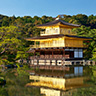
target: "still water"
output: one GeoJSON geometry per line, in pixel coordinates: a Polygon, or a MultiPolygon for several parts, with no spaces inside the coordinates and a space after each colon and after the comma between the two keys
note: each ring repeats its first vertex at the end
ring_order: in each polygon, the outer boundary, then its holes
{"type": "Polygon", "coordinates": [[[63,71],[57,70],[35,70],[34,73],[30,73],[30,80],[33,80],[33,82],[29,83],[28,86],[29,86],[33,87],[31,86],[39,87],[40,91],[40,93],[44,95],[45,96],[71,96],[72,94],[77,88],[87,87],[91,86],[86,82],[90,81],[90,77],[92,73],[92,69],[90,68],[88,67],[90,66],[72,66],[67,70],[61,70],[63,71]]]}

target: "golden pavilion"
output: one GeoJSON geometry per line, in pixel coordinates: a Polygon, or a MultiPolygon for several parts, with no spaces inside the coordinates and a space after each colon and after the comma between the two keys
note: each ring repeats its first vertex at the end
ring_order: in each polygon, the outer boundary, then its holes
{"type": "Polygon", "coordinates": [[[58,18],[57,17],[54,21],[46,23],[46,24],[39,25],[36,27],[43,29],[45,29],[45,31],[41,31],[39,37],[35,37],[27,38],[25,39],[29,41],[34,41],[34,45],[32,45],[30,46],[30,50],[27,52],[32,53],[34,53],[34,56],[30,56],[30,66],[34,66],[32,67],[38,66],[42,69],[59,69],[60,71],[60,66],[65,65],[72,65],[82,62],[84,58],[83,57],[83,49],[86,47],[83,45],[83,41],[85,40],[89,40],[93,39],[89,37],[85,37],[77,36],[77,33],[72,31],[73,28],[77,28],[81,26],[79,25],[68,23],[58,18]]]}

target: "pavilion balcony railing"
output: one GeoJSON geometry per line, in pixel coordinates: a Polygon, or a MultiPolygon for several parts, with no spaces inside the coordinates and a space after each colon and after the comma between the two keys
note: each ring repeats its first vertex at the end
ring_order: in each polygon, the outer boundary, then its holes
{"type": "Polygon", "coordinates": [[[40,31],[40,35],[43,36],[48,35],[52,35],[59,34],[57,32],[53,30],[54,31],[45,32],[47,31],[40,31]]]}
{"type": "Polygon", "coordinates": [[[48,35],[60,34],[69,35],[77,35],[77,33],[75,32],[69,31],[71,32],[67,31],[61,31],[55,32],[57,31],[53,30],[48,32],[44,31],[40,31],[40,34],[41,36],[48,35]]]}
{"type": "Polygon", "coordinates": [[[60,31],[61,34],[68,35],[77,35],[77,33],[76,32],[68,31],[60,31]]]}
{"type": "Polygon", "coordinates": [[[40,48],[40,45],[30,45],[30,48],[40,48]]]}
{"type": "Polygon", "coordinates": [[[43,57],[37,56],[34,56],[30,57],[30,59],[34,59],[43,60],[56,60],[61,59],[62,60],[69,59],[73,59],[75,58],[70,58],[66,57],[62,58],[64,57],[55,57],[57,58],[51,57],[43,57]]]}
{"type": "Polygon", "coordinates": [[[40,31],[40,35],[46,34],[45,33],[45,31],[40,31]]]}
{"type": "Polygon", "coordinates": [[[63,43],[60,44],[56,45],[58,44],[54,45],[46,45],[48,44],[44,45],[30,45],[30,48],[44,48],[57,47],[65,47],[61,44],[63,43]]]}
{"type": "Polygon", "coordinates": [[[84,45],[82,46],[82,45],[72,45],[72,44],[70,45],[70,44],[65,44],[65,46],[64,46],[64,44],[61,43],[61,44],[54,44],[54,45],[53,44],[50,45],[50,44],[48,45],[48,44],[45,44],[45,45],[30,45],[30,48],[50,48],[50,47],[75,47],[78,46],[78,47],[87,48],[88,47],[88,45],[84,45]],[[72,46],[71,45],[72,45],[72,46]]]}

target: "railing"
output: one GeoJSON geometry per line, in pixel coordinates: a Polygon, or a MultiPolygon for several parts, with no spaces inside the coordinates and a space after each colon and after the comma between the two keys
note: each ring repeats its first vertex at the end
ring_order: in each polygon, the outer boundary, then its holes
{"type": "Polygon", "coordinates": [[[30,48],[44,48],[57,47],[77,47],[75,46],[80,47],[88,48],[87,47],[89,46],[85,45],[81,45],[77,46],[76,44],[76,46],[72,44],[71,45],[69,44],[65,44],[65,46],[64,46],[60,44],[56,45],[58,44],[54,45],[30,45],[30,48]]]}
{"type": "Polygon", "coordinates": [[[46,35],[46,32],[44,31],[40,31],[40,35],[42,36],[46,35]]]}
{"type": "Polygon", "coordinates": [[[40,45],[30,45],[31,48],[40,48],[40,45]]]}
{"type": "Polygon", "coordinates": [[[30,48],[43,48],[56,47],[64,47],[64,44],[61,43],[57,44],[49,44],[45,43],[47,44],[42,45],[44,44],[38,45],[30,45],[30,48]]]}
{"type": "Polygon", "coordinates": [[[61,34],[68,35],[77,35],[77,33],[75,32],[69,31],[71,32],[65,31],[60,31],[61,34]]]}
{"type": "Polygon", "coordinates": [[[70,35],[77,35],[77,33],[76,32],[68,31],[60,31],[60,33],[55,31],[49,31],[48,33],[45,31],[40,31],[40,35],[42,36],[47,35],[59,34],[70,35]]]}
{"type": "Polygon", "coordinates": [[[55,31],[51,31],[47,32],[45,31],[41,31],[40,34],[42,36],[49,35],[51,35],[60,34],[55,31]]]}
{"type": "Polygon", "coordinates": [[[48,57],[50,56],[46,57],[35,56],[31,56],[30,59],[34,59],[47,60],[54,60],[63,59],[61,60],[69,59],[73,60],[75,58],[63,57],[65,58],[61,57],[56,57],[55,59],[54,55],[52,58],[52,56],[48,57]]]}
{"type": "Polygon", "coordinates": [[[40,35],[45,34],[45,31],[40,31],[40,35]]]}

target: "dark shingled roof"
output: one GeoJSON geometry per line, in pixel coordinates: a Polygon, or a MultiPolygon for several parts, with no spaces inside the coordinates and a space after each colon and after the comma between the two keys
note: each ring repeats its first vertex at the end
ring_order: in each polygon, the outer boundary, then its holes
{"type": "Polygon", "coordinates": [[[35,40],[33,39],[45,39],[56,38],[63,37],[63,36],[76,38],[82,38],[89,39],[93,39],[90,37],[85,37],[79,36],[69,35],[59,34],[57,35],[52,35],[42,36],[30,38],[25,38],[28,40],[29,39],[33,40],[31,39],[35,40]]]}
{"type": "Polygon", "coordinates": [[[63,34],[58,34],[60,35],[53,35],[41,36],[29,38],[25,38],[28,39],[43,39],[54,38],[58,38],[64,36],[63,34]]]}
{"type": "Polygon", "coordinates": [[[47,24],[43,24],[36,26],[38,27],[43,26],[47,26],[54,25],[60,23],[64,25],[67,25],[76,27],[80,27],[80,25],[69,23],[66,22],[62,20],[57,18],[57,19],[54,20],[54,21],[46,23],[47,24]]]}
{"type": "Polygon", "coordinates": [[[68,37],[80,38],[90,39],[94,39],[91,37],[86,37],[80,36],[68,35],[64,35],[68,37]]]}

